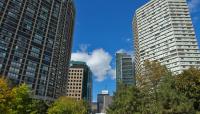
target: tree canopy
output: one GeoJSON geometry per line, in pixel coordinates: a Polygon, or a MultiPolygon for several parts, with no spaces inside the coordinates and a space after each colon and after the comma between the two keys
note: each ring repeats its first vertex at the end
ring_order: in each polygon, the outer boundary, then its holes
{"type": "MultiPolygon", "coordinates": [[[[10,88],[8,85],[8,81],[2,78],[0,78],[0,112],[3,114],[44,114],[46,109],[41,108],[44,107],[45,107],[45,103],[44,103],[41,101],[34,99],[31,98],[31,92],[27,85],[26,84],[22,84],[13,88],[10,88]],[[41,106],[43,107],[40,107],[41,106]]],[[[47,106],[46,107],[47,109],[47,106]]]]}
{"type": "Polygon", "coordinates": [[[83,101],[82,100],[78,101],[76,99],[65,97],[60,97],[60,98],[56,100],[48,110],[48,114],[87,114],[88,108],[87,109],[87,104],[83,101]]]}
{"type": "Polygon", "coordinates": [[[195,68],[191,68],[182,72],[181,74],[177,75],[173,75],[167,68],[156,61],[145,61],[143,69],[143,73],[137,76],[137,86],[124,86],[123,84],[116,90],[119,90],[115,93],[114,98],[112,105],[108,108],[108,114],[194,114],[199,113],[200,95],[200,70],[195,68]]]}

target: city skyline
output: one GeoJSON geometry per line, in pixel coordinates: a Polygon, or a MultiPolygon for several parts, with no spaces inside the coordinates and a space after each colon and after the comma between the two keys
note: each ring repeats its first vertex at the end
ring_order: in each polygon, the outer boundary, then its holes
{"type": "MultiPolygon", "coordinates": [[[[142,6],[149,1],[145,0],[141,1],[103,1],[95,1],[89,2],[85,1],[75,0],[76,13],[75,34],[74,33],[72,60],[76,60],[85,61],[91,69],[93,76],[95,85],[93,95],[95,99],[97,93],[98,93],[103,89],[107,89],[112,92],[114,92],[116,88],[115,79],[116,81],[115,56],[115,52],[125,52],[129,54],[133,55],[134,51],[133,44],[133,39],[132,18],[136,9],[142,6]]],[[[4,69],[0,72],[4,75],[9,74],[12,78],[17,76],[12,72],[19,72],[19,71],[9,67],[16,63],[9,64],[12,62],[12,59],[19,62],[23,61],[18,58],[11,56],[19,50],[24,50],[19,46],[14,45],[18,42],[13,42],[13,41],[18,38],[17,31],[14,35],[13,40],[10,44],[11,46],[7,53],[10,60],[2,59],[0,67],[4,69]]],[[[194,27],[198,42],[200,34],[199,30],[200,26],[197,22],[198,22],[200,15],[198,7],[200,4],[199,0],[187,0],[190,11],[192,18],[194,27]]],[[[32,46],[32,43],[29,42],[28,51],[30,55],[25,53],[25,59],[25,63],[33,65],[28,61],[31,54],[37,58],[39,53],[41,52],[41,56],[39,58],[39,62],[42,63],[43,55],[46,60],[50,59],[48,53],[46,55],[44,48],[48,44],[44,44],[45,46],[37,48],[37,46],[32,46]]],[[[15,26],[15,23],[9,23],[9,20],[5,20],[5,14],[16,17],[16,15],[10,7],[10,5],[13,1],[9,0],[8,4],[2,3],[5,1],[0,1],[0,9],[1,11],[0,16],[1,24],[10,24],[11,26],[15,26]],[[11,9],[11,12],[5,12],[7,8],[11,9]]],[[[32,23],[26,19],[21,15],[19,19],[18,25],[22,24],[23,27],[16,27],[16,31],[20,30],[24,27],[28,33],[32,28],[32,23]]],[[[38,14],[42,19],[51,18],[50,15],[48,18],[48,8],[52,8],[54,13],[54,5],[50,6],[51,2],[47,1],[42,2],[42,4],[48,4],[47,9],[42,7],[41,10],[41,15],[39,12],[38,14]]],[[[37,2],[32,0],[25,0],[23,1],[14,1],[16,2],[24,2],[20,5],[22,5],[24,9],[20,9],[24,14],[32,16],[33,10],[27,7],[29,2],[30,1],[37,2]]],[[[61,53],[66,55],[66,59],[69,59],[69,57],[72,45],[66,45],[64,39],[61,45],[63,45],[63,50],[67,50],[67,53],[61,53]]],[[[38,44],[41,44],[41,39],[40,35],[35,34],[35,29],[31,33],[31,39],[38,44]]],[[[26,69],[32,69],[24,65],[20,72],[26,74],[26,69]]],[[[36,86],[39,81],[38,81],[41,71],[37,69],[36,82],[36,86]]],[[[60,70],[62,66],[62,62],[66,61],[61,57],[59,64],[60,70]]],[[[52,41],[50,41],[46,38],[43,40],[51,45],[52,41]]],[[[55,54],[54,58],[53,62],[55,62],[57,58],[57,54],[55,54]]],[[[1,58],[6,56],[2,50],[1,58]]],[[[73,28],[68,28],[68,31],[73,32],[73,28]]],[[[8,34],[4,31],[5,32],[1,34],[13,35],[12,34],[8,34]]],[[[72,42],[69,37],[67,42],[72,42]]],[[[51,22],[48,26],[54,26],[51,22]]],[[[66,33],[71,37],[72,33],[66,33]]],[[[21,83],[23,78],[20,77],[20,81],[21,83]]],[[[44,34],[48,37],[48,32],[44,34]]],[[[40,63],[39,68],[43,67],[40,63]]],[[[34,24],[35,27],[40,25],[34,24]]],[[[39,10],[41,6],[39,2],[39,10]]],[[[69,8],[67,4],[65,8],[69,8]]],[[[63,86],[63,84],[59,84],[59,86],[63,86]]],[[[37,88],[34,84],[33,88],[37,88]]],[[[57,71],[58,75],[61,72],[57,71]]],[[[66,13],[70,15],[70,12],[66,13]]],[[[72,24],[75,22],[69,22],[72,24]]],[[[38,94],[44,94],[42,92],[38,94]]],[[[41,29],[43,29],[42,26],[41,24],[41,29]]],[[[52,0],[55,2],[56,2],[56,0],[52,0]]],[[[44,72],[46,68],[44,67],[44,72]]],[[[53,28],[49,29],[49,31],[53,28]]],[[[59,51],[63,52],[62,50],[59,51]]]]}
{"type": "Polygon", "coordinates": [[[200,65],[200,26],[199,22],[200,18],[200,0],[116,0],[12,0],[0,0],[0,102],[0,110],[3,114],[12,113],[21,114],[38,113],[42,114],[67,113],[87,114],[92,113],[97,114],[148,113],[200,113],[199,93],[200,65]]]}
{"type": "MultiPolygon", "coordinates": [[[[75,29],[72,58],[74,58],[77,60],[83,60],[87,62],[87,63],[91,63],[92,60],[88,60],[88,58],[92,58],[94,60],[104,60],[101,58],[96,57],[97,53],[107,55],[102,52],[106,52],[109,56],[105,56],[110,60],[103,65],[110,67],[114,70],[115,66],[115,54],[118,50],[118,52],[127,52],[131,55],[133,51],[132,40],[133,42],[132,23],[132,18],[136,9],[146,4],[150,0],[130,1],[131,0],[124,1],[120,1],[108,0],[110,1],[103,0],[99,1],[97,0],[91,1],[87,1],[75,0],[75,4],[77,8],[76,24],[75,29]],[[103,50],[97,50],[101,48],[103,50]]],[[[93,101],[96,101],[96,96],[102,89],[107,89],[111,92],[115,91],[115,79],[107,74],[102,77],[107,77],[102,81],[97,81],[94,75],[94,81],[95,85],[93,87],[94,91],[93,92],[93,101]]],[[[200,5],[199,0],[186,0],[189,4],[190,8],[190,12],[195,31],[199,46],[200,30],[200,26],[198,22],[200,15],[200,11],[197,7],[200,5]]],[[[102,64],[96,64],[101,68],[102,64]]],[[[95,65],[90,65],[93,66],[95,65]]]]}

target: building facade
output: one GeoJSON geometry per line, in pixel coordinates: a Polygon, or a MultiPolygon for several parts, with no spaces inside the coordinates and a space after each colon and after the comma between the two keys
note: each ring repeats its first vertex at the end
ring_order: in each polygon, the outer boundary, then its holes
{"type": "Polygon", "coordinates": [[[90,69],[86,64],[85,62],[73,61],[70,64],[69,72],[67,82],[67,96],[74,98],[78,100],[85,100],[89,102],[91,105],[92,99],[92,74],[90,69]]]}
{"type": "Polygon", "coordinates": [[[133,22],[134,35],[135,57],[135,64],[136,74],[142,73],[143,64],[145,60],[156,60],[160,62],[173,72],[175,74],[181,73],[185,69],[187,69],[192,66],[196,67],[200,67],[200,54],[197,42],[188,7],[186,0],[152,0],[148,2],[148,3],[136,10],[133,22]]]}
{"type": "Polygon", "coordinates": [[[102,90],[102,92],[101,93],[97,95],[97,113],[102,114],[106,114],[106,111],[110,104],[111,106],[112,102],[112,96],[110,96],[108,90],[102,90]]]}
{"type": "Polygon", "coordinates": [[[1,0],[0,3],[0,75],[11,80],[15,84],[26,83],[32,90],[35,97],[41,99],[47,99],[52,100],[64,94],[66,89],[66,85],[68,66],[71,54],[72,40],[75,12],[74,6],[72,1],[66,0],[1,0]]]}
{"type": "Polygon", "coordinates": [[[91,114],[97,114],[97,102],[92,102],[91,109],[91,114]]]}
{"type": "Polygon", "coordinates": [[[134,77],[135,79],[134,74],[134,67],[132,59],[132,57],[126,53],[116,53],[116,82],[118,87],[119,83],[122,83],[126,85],[133,85],[135,80],[134,77]]]}

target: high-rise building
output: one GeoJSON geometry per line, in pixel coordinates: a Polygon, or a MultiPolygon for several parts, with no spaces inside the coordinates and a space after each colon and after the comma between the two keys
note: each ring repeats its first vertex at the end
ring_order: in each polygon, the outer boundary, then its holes
{"type": "Polygon", "coordinates": [[[148,3],[136,10],[133,22],[134,34],[135,50],[135,54],[136,74],[142,73],[143,64],[145,60],[156,60],[167,66],[172,72],[176,74],[181,73],[185,69],[187,69],[192,66],[196,67],[200,67],[200,53],[198,47],[197,41],[189,12],[188,6],[187,5],[186,0],[152,0],[148,2],[148,3]]]}
{"type": "Polygon", "coordinates": [[[100,114],[106,114],[106,110],[108,109],[109,105],[113,104],[112,103],[112,96],[110,96],[108,90],[102,90],[102,92],[101,93],[97,95],[97,112],[100,114]]]}
{"type": "Polygon", "coordinates": [[[91,114],[97,114],[97,102],[92,102],[91,110],[91,114]]]}
{"type": "Polygon", "coordinates": [[[126,53],[116,53],[116,82],[118,87],[119,83],[122,83],[126,85],[133,85],[135,80],[134,77],[134,67],[131,55],[129,55],[126,53]]]}
{"type": "Polygon", "coordinates": [[[53,100],[59,96],[63,95],[66,89],[66,85],[68,66],[71,54],[72,40],[75,12],[74,6],[72,0],[1,0],[0,3],[0,75],[11,80],[15,84],[26,83],[32,90],[35,97],[41,99],[53,100]]]}
{"type": "Polygon", "coordinates": [[[78,100],[85,100],[89,102],[91,105],[92,99],[92,74],[90,69],[85,62],[73,61],[71,61],[69,71],[67,82],[67,96],[74,98],[78,100]]]}

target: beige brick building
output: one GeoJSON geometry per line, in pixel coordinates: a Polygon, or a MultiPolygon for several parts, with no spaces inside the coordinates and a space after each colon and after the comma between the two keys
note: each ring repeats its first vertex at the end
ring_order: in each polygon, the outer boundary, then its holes
{"type": "Polygon", "coordinates": [[[91,103],[92,97],[92,77],[91,72],[89,68],[86,64],[87,63],[81,62],[76,62],[72,61],[71,64],[71,65],[69,69],[67,88],[67,96],[72,97],[70,98],[74,98],[78,100],[85,100],[91,103]]]}
{"type": "Polygon", "coordinates": [[[69,70],[68,81],[67,92],[67,96],[69,96],[73,98],[76,98],[78,100],[83,99],[81,98],[82,96],[82,87],[83,83],[82,85],[83,79],[83,73],[84,69],[82,68],[70,68],[69,70]]]}

